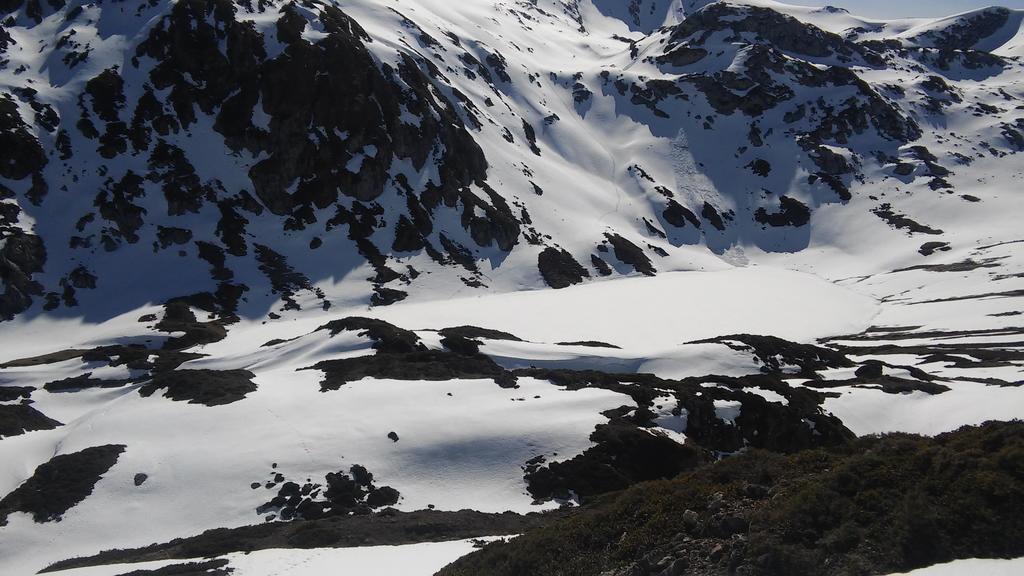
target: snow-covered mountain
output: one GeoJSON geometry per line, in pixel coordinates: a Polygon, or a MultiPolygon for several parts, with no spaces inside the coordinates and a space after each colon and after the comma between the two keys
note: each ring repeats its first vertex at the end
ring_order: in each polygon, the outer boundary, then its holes
{"type": "Polygon", "coordinates": [[[533,517],[497,515],[553,509],[644,480],[667,477],[751,446],[786,452],[847,442],[856,435],[894,431],[933,434],[1024,414],[1020,312],[1024,289],[1020,190],[1024,171],[1024,11],[990,7],[941,19],[871,20],[831,7],[791,6],[770,1],[638,0],[192,0],[136,2],[8,0],[0,3],[0,491],[0,562],[3,572],[31,574],[57,561],[272,520],[275,526],[383,509],[484,512],[423,538],[374,535],[362,543],[398,544],[512,534],[528,528],[533,517]]]}

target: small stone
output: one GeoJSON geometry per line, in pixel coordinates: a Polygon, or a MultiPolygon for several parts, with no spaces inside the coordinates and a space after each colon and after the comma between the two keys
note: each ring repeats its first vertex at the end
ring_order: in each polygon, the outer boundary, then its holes
{"type": "Polygon", "coordinates": [[[911,174],[915,171],[915,165],[910,163],[904,163],[900,162],[894,169],[894,173],[901,176],[907,176],[911,174]]]}
{"type": "Polygon", "coordinates": [[[855,374],[857,378],[871,379],[876,378],[880,378],[884,372],[884,366],[880,361],[874,360],[867,360],[864,364],[856,369],[855,374]]]}
{"type": "Polygon", "coordinates": [[[394,442],[398,442],[399,441],[399,437],[396,432],[392,431],[388,433],[387,437],[394,442]]]}
{"type": "Polygon", "coordinates": [[[144,473],[137,473],[134,477],[134,484],[136,487],[140,486],[148,479],[148,475],[144,473]]]}
{"type": "Polygon", "coordinates": [[[709,555],[710,559],[716,561],[722,557],[725,551],[725,548],[723,544],[719,543],[714,546],[711,551],[709,555]]]}
{"type": "Polygon", "coordinates": [[[744,518],[736,516],[727,516],[720,521],[719,526],[720,530],[726,535],[729,535],[745,533],[749,527],[749,522],[744,518]]]}
{"type": "Polygon", "coordinates": [[[769,493],[769,489],[765,486],[757,484],[749,484],[745,487],[744,491],[747,497],[754,499],[761,499],[767,497],[769,493]]]}
{"type": "Polygon", "coordinates": [[[688,561],[682,557],[674,560],[664,572],[665,576],[682,576],[688,567],[688,561]]]}
{"type": "Polygon", "coordinates": [[[708,505],[708,510],[713,513],[721,510],[724,506],[724,493],[718,492],[713,495],[708,505]]]}
{"type": "Polygon", "coordinates": [[[687,528],[692,529],[696,527],[700,524],[700,519],[698,513],[692,510],[686,509],[683,514],[683,520],[684,524],[687,528]]]}

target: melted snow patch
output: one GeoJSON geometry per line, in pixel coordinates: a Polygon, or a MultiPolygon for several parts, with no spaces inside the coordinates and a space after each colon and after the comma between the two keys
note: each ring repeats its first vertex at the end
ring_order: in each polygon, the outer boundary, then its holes
{"type": "Polygon", "coordinates": [[[780,394],[776,392],[758,387],[752,387],[748,388],[744,388],[744,392],[749,392],[763,397],[766,401],[771,402],[780,403],[784,405],[788,405],[788,400],[780,394]]]}
{"type": "Polygon", "coordinates": [[[680,443],[685,443],[686,438],[685,434],[687,427],[687,421],[688,413],[685,408],[677,407],[678,403],[675,397],[671,396],[655,398],[652,409],[655,414],[653,421],[658,428],[658,432],[680,443]]]}
{"type": "Polygon", "coordinates": [[[742,408],[742,403],[738,401],[722,400],[713,400],[716,416],[718,418],[729,424],[735,425],[735,420],[740,416],[742,408]]]}

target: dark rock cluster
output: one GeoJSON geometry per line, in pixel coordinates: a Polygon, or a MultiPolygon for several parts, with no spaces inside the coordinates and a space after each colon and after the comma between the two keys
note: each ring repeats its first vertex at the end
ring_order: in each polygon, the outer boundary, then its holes
{"type": "Polygon", "coordinates": [[[62,425],[60,422],[46,416],[29,404],[0,404],[0,439],[7,437],[16,436],[27,432],[39,430],[50,430],[62,425]]]}
{"type": "MultiPolygon", "coordinates": [[[[327,474],[323,483],[307,482],[300,486],[297,482],[287,481],[281,473],[274,471],[271,479],[262,485],[267,489],[278,489],[278,495],[256,509],[257,513],[264,516],[267,521],[278,519],[283,521],[298,520],[312,520],[329,516],[356,514],[362,515],[371,513],[376,509],[395,505],[400,499],[400,492],[389,486],[376,486],[373,482],[373,474],[361,465],[352,465],[347,473],[341,471],[327,474]]],[[[254,482],[251,488],[258,489],[262,484],[254,482]]]]}
{"type": "Polygon", "coordinates": [[[117,461],[120,455],[125,449],[125,445],[106,445],[87,448],[78,452],[55,456],[45,463],[37,467],[32,475],[16,489],[0,500],[0,526],[6,525],[8,516],[16,511],[31,514],[36,522],[59,521],[62,515],[88,497],[99,480],[117,461]]]}
{"type": "Polygon", "coordinates": [[[144,397],[148,397],[163,389],[163,396],[172,400],[208,406],[219,406],[243,400],[248,394],[256,391],[257,386],[252,380],[256,375],[246,370],[174,370],[154,375],[150,381],[139,388],[139,394],[144,397]]]}
{"type": "Polygon", "coordinates": [[[344,330],[360,331],[374,341],[375,354],[350,358],[322,361],[308,368],[323,371],[325,376],[321,384],[321,391],[336,390],[347,383],[367,377],[404,380],[447,380],[459,378],[476,379],[493,379],[502,387],[515,387],[515,376],[499,366],[489,357],[479,353],[479,343],[475,338],[497,336],[506,338],[512,336],[473,327],[452,328],[442,333],[445,350],[429,350],[413,332],[399,328],[381,320],[351,317],[331,322],[319,329],[336,334],[344,330]]]}

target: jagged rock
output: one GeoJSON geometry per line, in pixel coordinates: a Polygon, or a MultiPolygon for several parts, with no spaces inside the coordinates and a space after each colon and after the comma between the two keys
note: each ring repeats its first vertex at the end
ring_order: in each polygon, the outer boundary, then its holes
{"type": "Polygon", "coordinates": [[[601,258],[595,254],[591,254],[591,263],[601,276],[610,276],[613,272],[612,268],[601,258]]]}
{"type": "Polygon", "coordinates": [[[538,256],[538,267],[545,282],[553,288],[560,289],[579,283],[590,276],[589,272],[576,261],[568,251],[559,248],[547,247],[538,256]]]}
{"type": "Polygon", "coordinates": [[[606,233],[605,237],[612,246],[615,255],[617,259],[626,264],[633,266],[636,271],[649,276],[655,275],[656,271],[648,257],[644,254],[642,249],[618,234],[606,233]]]}
{"type": "MultiPolygon", "coordinates": [[[[61,423],[44,415],[33,407],[26,404],[18,404],[12,405],[0,404],[0,439],[19,435],[27,432],[39,430],[50,430],[62,425],[61,423]]],[[[0,514],[2,514],[2,507],[0,507],[0,514]]]]}
{"type": "Polygon", "coordinates": [[[43,286],[32,279],[33,275],[42,272],[47,256],[41,237],[14,230],[0,230],[0,278],[4,286],[4,291],[0,296],[0,320],[10,320],[17,314],[27,309],[32,303],[32,296],[40,296],[43,292],[43,286]]]}
{"type": "Polygon", "coordinates": [[[922,244],[918,251],[922,256],[929,256],[933,254],[937,251],[948,251],[951,249],[948,242],[927,242],[922,244]]]}
{"type": "Polygon", "coordinates": [[[879,61],[866,48],[789,16],[768,8],[722,3],[714,3],[688,16],[673,30],[670,41],[678,42],[691,38],[698,45],[703,45],[716,31],[728,31],[735,34],[750,33],[765,42],[786,51],[805,56],[822,57],[837,55],[849,58],[858,55],[866,60],[879,61]]]}
{"type": "Polygon", "coordinates": [[[779,196],[780,211],[778,212],[769,214],[764,208],[759,208],[755,213],[755,220],[760,223],[769,225],[774,227],[789,226],[798,227],[806,225],[810,220],[810,211],[806,205],[795,199],[785,196],[779,196]]]}
{"type": "Polygon", "coordinates": [[[705,202],[702,208],[701,215],[715,228],[720,231],[725,231],[725,224],[721,215],[715,207],[708,202],[705,202]]]}
{"type": "Polygon", "coordinates": [[[10,94],[2,94],[0,98],[0,147],[4,152],[4,159],[0,163],[0,177],[16,180],[21,180],[43,168],[49,162],[41,145],[19,114],[17,104],[10,94]]]}
{"type": "Polygon", "coordinates": [[[681,67],[690,65],[700,61],[708,55],[708,51],[701,48],[694,48],[684,45],[680,45],[670,51],[656,58],[656,61],[660,64],[670,64],[674,66],[681,67]]]}
{"type": "Polygon", "coordinates": [[[679,228],[683,228],[688,223],[696,228],[700,228],[700,221],[695,214],[674,200],[669,199],[667,207],[662,214],[665,220],[670,224],[679,228]]]}
{"type": "Polygon", "coordinates": [[[906,229],[910,234],[918,233],[938,235],[943,234],[943,230],[935,229],[919,223],[906,216],[893,211],[890,203],[884,203],[872,210],[875,215],[884,220],[892,227],[898,229],[906,229]]]}

